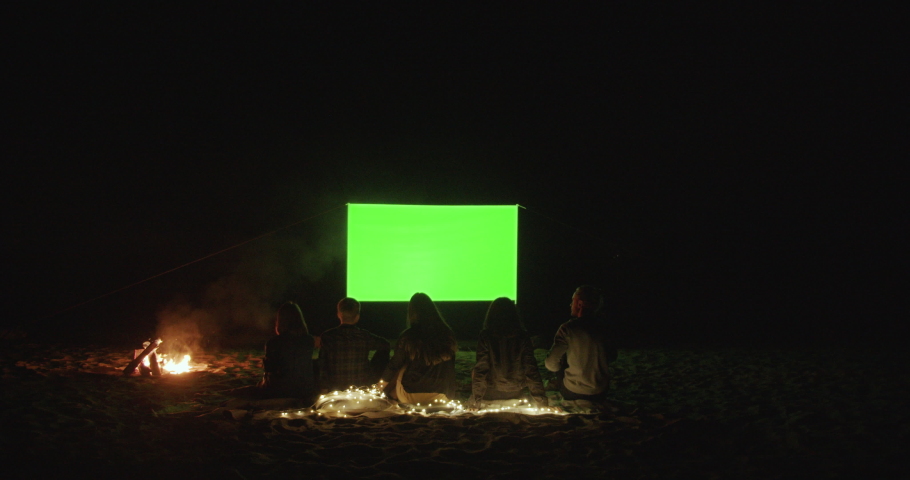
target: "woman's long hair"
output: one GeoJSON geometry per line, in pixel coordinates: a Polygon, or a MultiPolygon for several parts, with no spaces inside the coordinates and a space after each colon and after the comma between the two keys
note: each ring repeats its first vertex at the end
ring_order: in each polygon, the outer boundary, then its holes
{"type": "Polygon", "coordinates": [[[506,297],[500,297],[491,302],[489,307],[483,325],[483,330],[495,334],[506,335],[515,334],[524,331],[524,327],[520,319],[517,307],[513,301],[506,297]]]}
{"type": "Polygon", "coordinates": [[[422,362],[428,365],[434,365],[452,359],[457,351],[457,343],[454,333],[430,298],[427,294],[418,292],[412,296],[408,306],[408,329],[401,334],[400,345],[409,360],[422,362]]]}
{"type": "Polygon", "coordinates": [[[287,334],[296,335],[308,335],[308,328],[299,305],[289,301],[281,306],[277,313],[275,323],[275,331],[277,335],[287,334]]]}

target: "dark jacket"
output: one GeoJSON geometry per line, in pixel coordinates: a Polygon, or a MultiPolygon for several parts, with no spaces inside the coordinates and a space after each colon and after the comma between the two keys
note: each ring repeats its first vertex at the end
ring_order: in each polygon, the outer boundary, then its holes
{"type": "Polygon", "coordinates": [[[343,390],[351,386],[367,386],[375,383],[378,379],[380,371],[374,371],[373,364],[382,364],[383,369],[388,362],[390,346],[388,341],[363,329],[351,324],[343,324],[323,332],[322,341],[319,356],[319,380],[323,389],[332,390],[343,390]],[[375,350],[374,361],[372,365],[369,355],[371,350],[375,350]]]}
{"type": "Polygon", "coordinates": [[[285,333],[271,338],[266,345],[264,363],[264,375],[262,384],[268,397],[291,397],[302,398],[308,401],[315,400],[316,389],[313,360],[314,344],[314,338],[308,334],[302,335],[294,335],[285,333]]]}
{"type": "Polygon", "coordinates": [[[401,368],[405,368],[401,386],[409,393],[443,393],[450,399],[456,398],[457,386],[455,372],[455,351],[451,351],[451,358],[435,364],[429,365],[420,360],[410,360],[404,352],[403,343],[409,341],[408,337],[410,333],[407,329],[399,339],[391,359],[383,375],[383,380],[389,382],[391,387],[396,379],[401,368]]]}
{"type": "Polygon", "coordinates": [[[477,402],[486,396],[490,399],[501,398],[518,398],[523,388],[527,387],[534,400],[541,405],[547,405],[546,395],[530,338],[526,332],[522,331],[509,334],[498,334],[485,330],[481,334],[477,346],[476,363],[472,372],[472,400],[477,402]]]}

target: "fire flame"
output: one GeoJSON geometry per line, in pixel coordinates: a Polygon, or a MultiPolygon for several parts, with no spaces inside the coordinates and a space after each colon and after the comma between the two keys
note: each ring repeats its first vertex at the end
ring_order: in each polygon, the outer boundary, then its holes
{"type": "Polygon", "coordinates": [[[161,366],[162,370],[172,374],[177,374],[189,372],[191,369],[189,363],[192,357],[188,354],[184,355],[182,361],[178,361],[167,358],[166,354],[161,354],[162,360],[161,366]]]}

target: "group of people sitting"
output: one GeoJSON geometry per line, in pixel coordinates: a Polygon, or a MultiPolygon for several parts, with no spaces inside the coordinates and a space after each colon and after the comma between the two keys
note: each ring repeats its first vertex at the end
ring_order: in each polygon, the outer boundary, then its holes
{"type": "MultiPolygon", "coordinates": [[[[310,405],[320,393],[378,384],[390,398],[406,404],[426,403],[456,399],[455,359],[458,345],[453,331],[428,295],[416,292],[408,303],[407,328],[400,334],[393,352],[389,341],[357,326],[360,319],[360,303],[352,298],[344,298],[337,303],[338,326],[325,331],[320,337],[311,337],[299,306],[290,301],[278,309],[275,324],[276,336],[267,342],[263,364],[265,373],[260,386],[263,396],[300,398],[310,405]],[[318,348],[318,360],[314,366],[314,350],[318,348]]],[[[477,345],[475,366],[472,371],[472,393],[467,403],[468,408],[478,408],[484,401],[530,398],[540,406],[547,406],[548,402],[531,339],[522,324],[514,301],[501,296],[490,304],[477,345]]],[[[574,292],[571,307],[572,318],[560,326],[545,362],[546,369],[556,372],[556,387],[565,399],[601,400],[606,394],[609,383],[609,363],[616,358],[616,349],[602,319],[597,315],[603,303],[599,290],[584,285],[574,292]]]]}

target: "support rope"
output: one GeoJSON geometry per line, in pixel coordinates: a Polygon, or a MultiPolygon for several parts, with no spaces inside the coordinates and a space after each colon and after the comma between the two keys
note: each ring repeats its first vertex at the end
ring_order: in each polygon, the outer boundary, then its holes
{"type": "Polygon", "coordinates": [[[188,266],[216,256],[244,245],[298,225],[326,214],[343,207],[347,206],[347,204],[343,204],[322,212],[268,232],[215,252],[149,277],[106,293],[55,312],[42,318],[42,320],[54,317],[66,312],[115,294],[141,284],[176,271],[188,266]]]}

